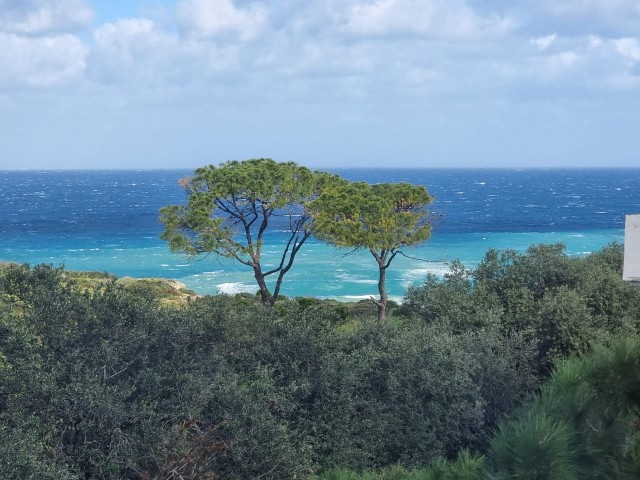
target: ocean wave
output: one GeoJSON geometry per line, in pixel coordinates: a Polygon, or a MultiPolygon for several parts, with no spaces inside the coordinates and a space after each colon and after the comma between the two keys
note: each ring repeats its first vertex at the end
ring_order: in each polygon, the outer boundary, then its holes
{"type": "Polygon", "coordinates": [[[209,277],[213,277],[221,275],[225,273],[225,271],[223,270],[219,270],[215,271],[210,271],[202,272],[202,276],[209,277]]]}
{"type": "Polygon", "coordinates": [[[345,285],[341,282],[333,280],[326,283],[323,286],[325,290],[341,290],[344,286],[345,285]]]}
{"type": "Polygon", "coordinates": [[[249,285],[241,282],[235,282],[231,283],[226,283],[218,284],[217,287],[219,293],[227,294],[231,295],[241,293],[254,293],[257,289],[257,287],[253,285],[249,285]]]}
{"type": "MultiPolygon", "coordinates": [[[[370,300],[372,296],[375,300],[379,298],[378,294],[360,295],[353,295],[331,296],[325,296],[320,298],[330,299],[339,301],[344,302],[353,302],[355,301],[370,300]]],[[[398,303],[402,303],[404,297],[395,295],[389,295],[387,300],[393,301],[398,303]]]]}
{"type": "Polygon", "coordinates": [[[443,263],[428,267],[411,269],[403,271],[400,283],[404,289],[417,284],[420,284],[424,281],[428,274],[432,274],[440,278],[442,278],[450,272],[450,265],[443,263]]]}
{"type": "Polygon", "coordinates": [[[443,276],[450,272],[450,264],[444,263],[438,263],[428,267],[417,268],[406,270],[403,275],[405,279],[410,279],[412,280],[425,278],[427,274],[434,274],[438,276],[443,276]]]}
{"type": "Polygon", "coordinates": [[[374,285],[378,283],[378,281],[373,279],[362,278],[361,276],[354,274],[347,273],[343,271],[335,275],[335,277],[347,283],[364,284],[374,285]]]}
{"type": "MultiPolygon", "coordinates": [[[[191,267],[177,267],[175,262],[187,260],[170,252],[165,242],[161,242],[157,211],[161,206],[183,202],[184,192],[177,187],[178,172],[146,171],[143,175],[130,171],[105,174],[86,171],[81,173],[29,172],[2,173],[3,181],[0,197],[10,208],[0,209],[0,256],[5,260],[32,263],[65,263],[65,268],[107,270],[119,275],[191,277],[206,270],[222,271],[197,277],[199,289],[215,294],[217,283],[245,281],[247,291],[256,291],[246,267],[227,260],[214,263],[210,260],[190,263],[191,267]],[[100,247],[102,251],[87,251],[87,247],[100,247]],[[46,195],[46,200],[33,194],[46,195]]],[[[596,251],[611,241],[623,241],[624,212],[640,210],[640,170],[547,170],[527,169],[524,174],[511,170],[501,170],[495,174],[473,170],[416,170],[411,172],[393,169],[367,171],[360,180],[372,182],[427,179],[426,187],[438,197],[432,208],[443,216],[434,226],[432,239],[417,250],[416,257],[439,259],[460,258],[469,268],[480,262],[487,248],[526,250],[530,243],[566,241],[568,253],[582,255],[587,251],[596,251]]],[[[333,248],[311,238],[301,251],[282,288],[285,295],[326,295],[332,297],[376,291],[376,264],[367,252],[344,256],[349,250],[333,248]]],[[[450,271],[445,263],[426,263],[397,258],[389,271],[388,288],[390,293],[403,294],[407,285],[420,285],[428,272],[441,277],[450,271]]],[[[273,232],[265,238],[264,252],[271,265],[280,258],[283,238],[289,236],[284,232],[273,232]]],[[[288,223],[280,221],[271,225],[275,230],[287,228],[288,223]]]]}

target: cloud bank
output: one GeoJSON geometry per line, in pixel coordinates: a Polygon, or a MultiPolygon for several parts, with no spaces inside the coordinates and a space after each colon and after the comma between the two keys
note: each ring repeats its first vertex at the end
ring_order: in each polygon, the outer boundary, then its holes
{"type": "MultiPolygon", "coordinates": [[[[272,140],[277,125],[295,130],[315,118],[321,125],[308,128],[333,134],[330,118],[337,118],[357,139],[366,124],[382,129],[383,118],[412,118],[405,131],[419,136],[418,123],[426,118],[432,135],[469,127],[479,114],[493,116],[495,125],[502,125],[506,117],[534,118],[542,126],[542,104],[549,119],[575,118],[601,107],[610,112],[633,108],[640,84],[640,8],[637,0],[565,0],[524,0],[520,2],[452,0],[322,0],[269,2],[257,0],[165,0],[162,12],[141,9],[138,15],[97,23],[90,0],[0,0],[0,106],[27,119],[35,111],[34,102],[47,99],[61,111],[76,111],[79,118],[92,112],[124,122],[158,122],[161,116],[138,118],[140,109],[161,109],[186,119],[181,125],[208,119],[256,128],[255,143],[271,149],[283,148],[272,140]],[[259,128],[258,111],[272,118],[268,128],[259,128]]],[[[174,125],[168,120],[157,129],[164,131],[174,125]]],[[[101,131],[116,132],[111,125],[101,131]]]]}
{"type": "MultiPolygon", "coordinates": [[[[407,86],[420,87],[423,94],[487,89],[507,87],[513,82],[535,89],[553,78],[567,86],[583,88],[585,82],[574,83],[588,73],[591,88],[615,88],[613,78],[632,77],[640,57],[637,36],[629,35],[630,21],[640,21],[640,9],[635,1],[614,0],[607,3],[589,0],[520,2],[528,4],[527,16],[520,5],[511,9],[502,2],[469,3],[463,0],[311,0],[303,5],[292,4],[277,9],[266,3],[242,3],[232,0],[181,0],[176,4],[168,22],[146,17],[118,19],[102,25],[92,25],[93,11],[84,0],[1,0],[0,5],[0,58],[5,66],[0,77],[4,84],[45,87],[76,80],[88,83],[103,84],[130,82],[144,88],[170,83],[177,88],[214,81],[239,83],[281,85],[283,93],[299,91],[305,81],[329,96],[339,86],[352,85],[353,96],[380,94],[381,84],[391,96],[401,94],[407,86]],[[573,20],[576,16],[593,21],[584,23],[577,32],[573,20]]],[[[349,94],[343,87],[340,94],[349,94]]]]}

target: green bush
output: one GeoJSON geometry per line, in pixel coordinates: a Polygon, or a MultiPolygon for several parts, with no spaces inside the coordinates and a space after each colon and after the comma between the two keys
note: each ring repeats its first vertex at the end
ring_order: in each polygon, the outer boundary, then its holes
{"type": "Polygon", "coordinates": [[[407,317],[417,317],[428,323],[448,324],[456,331],[461,332],[497,325],[505,334],[516,330],[538,346],[538,372],[546,377],[557,361],[584,350],[592,340],[604,340],[612,335],[624,334],[636,336],[640,330],[640,289],[634,288],[622,280],[622,246],[613,244],[596,253],[583,257],[566,255],[564,244],[549,245],[533,245],[525,252],[488,250],[482,261],[475,270],[466,270],[458,261],[452,264],[451,272],[441,280],[429,275],[423,285],[410,288],[399,313],[407,317]]]}
{"type": "Polygon", "coordinates": [[[467,450],[463,450],[456,461],[449,461],[439,458],[433,461],[429,467],[409,470],[399,465],[392,466],[378,471],[367,471],[360,473],[345,469],[332,469],[322,473],[316,479],[321,480],[480,480],[484,478],[482,472],[484,464],[484,457],[470,454],[467,450]]]}
{"type": "Polygon", "coordinates": [[[128,288],[106,277],[98,289],[79,288],[72,274],[50,266],[5,265],[0,270],[0,457],[14,478],[115,479],[165,478],[173,474],[198,478],[304,478],[318,471],[347,478],[477,479],[484,472],[498,478],[551,474],[559,478],[633,478],[640,466],[640,441],[636,429],[640,365],[634,344],[640,322],[640,290],[626,286],[618,276],[620,249],[614,246],[586,258],[568,257],[560,246],[536,246],[524,254],[491,252],[474,272],[457,263],[443,282],[430,277],[425,285],[411,289],[397,315],[384,325],[374,322],[370,303],[340,305],[329,301],[283,299],[269,309],[251,295],[202,297],[175,308],[160,302],[155,287],[128,288]],[[555,364],[559,366],[532,402],[520,408],[555,364]],[[594,339],[610,344],[576,360],[564,361],[579,352],[589,352],[594,339]],[[461,451],[488,453],[486,468],[481,456],[461,451]],[[625,344],[615,340],[617,333],[629,337],[625,344]]]}
{"type": "Polygon", "coordinates": [[[493,478],[500,479],[514,478],[535,479],[637,479],[640,468],[638,445],[640,434],[637,428],[640,408],[640,340],[616,337],[608,346],[597,346],[587,355],[561,362],[541,391],[517,416],[504,422],[492,442],[489,463],[493,478]]]}

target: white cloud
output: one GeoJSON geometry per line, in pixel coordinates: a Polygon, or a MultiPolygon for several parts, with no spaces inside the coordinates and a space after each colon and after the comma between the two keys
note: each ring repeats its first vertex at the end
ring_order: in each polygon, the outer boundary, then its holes
{"type": "Polygon", "coordinates": [[[637,0],[565,0],[561,1],[553,0],[536,0],[539,5],[554,15],[561,18],[570,19],[576,15],[583,16],[598,17],[602,20],[610,21],[621,24],[629,20],[628,16],[636,16],[640,15],[640,5],[637,0]],[[619,14],[628,18],[622,17],[615,19],[619,14]]]}
{"type": "Polygon", "coordinates": [[[0,0],[0,31],[29,35],[40,35],[55,32],[62,32],[87,27],[92,21],[93,13],[83,0],[0,0]]]}
{"type": "Polygon", "coordinates": [[[440,85],[441,80],[442,81],[440,73],[434,70],[420,67],[421,68],[414,68],[409,70],[405,76],[405,84],[410,88],[426,89],[433,88],[440,85]]]}
{"type": "Polygon", "coordinates": [[[504,0],[487,0],[498,8],[509,11],[520,20],[519,24],[521,29],[529,33],[533,32],[556,31],[559,36],[570,36],[577,37],[592,34],[608,37],[625,36],[638,31],[638,23],[640,19],[640,3],[636,0],[520,0],[516,2],[504,2],[504,0]]]}
{"type": "Polygon", "coordinates": [[[132,62],[135,58],[136,44],[146,44],[147,47],[162,47],[163,40],[171,39],[175,43],[175,38],[156,30],[154,22],[147,19],[121,19],[114,23],[107,23],[103,25],[95,31],[94,36],[97,48],[111,53],[113,57],[118,57],[122,60],[132,62]]]}
{"type": "Polygon", "coordinates": [[[135,19],[121,19],[114,23],[107,23],[94,32],[94,44],[89,60],[89,75],[92,80],[102,83],[108,83],[128,81],[136,83],[142,87],[156,85],[166,82],[176,84],[183,84],[203,79],[227,69],[235,68],[235,49],[231,47],[220,47],[210,43],[181,38],[158,27],[152,20],[141,18],[135,19]]]}
{"type": "Polygon", "coordinates": [[[77,38],[68,34],[34,38],[24,37],[11,33],[0,33],[0,78],[3,83],[16,83],[34,86],[48,86],[66,81],[81,75],[85,68],[85,58],[89,49],[77,38]]]}
{"type": "Polygon", "coordinates": [[[579,59],[579,56],[573,51],[565,51],[551,56],[549,60],[551,66],[556,67],[563,68],[570,67],[576,63],[579,59]]]}
{"type": "Polygon", "coordinates": [[[617,51],[619,53],[623,56],[632,60],[635,62],[640,62],[640,46],[636,38],[621,38],[616,40],[612,40],[612,43],[617,51]]]}
{"type": "Polygon", "coordinates": [[[242,40],[249,40],[256,37],[266,26],[268,18],[268,12],[265,6],[255,5],[248,8],[239,8],[235,6],[232,0],[182,0],[177,7],[177,21],[186,34],[192,36],[200,38],[211,38],[221,36],[235,36],[242,40]]]}
{"type": "MultiPolygon", "coordinates": [[[[6,36],[2,61],[13,66],[1,74],[5,83],[10,78],[34,85],[48,85],[85,74],[88,83],[114,84],[114,92],[125,83],[127,91],[155,90],[160,99],[162,87],[178,95],[204,87],[223,98],[226,91],[243,92],[239,97],[262,96],[285,101],[289,99],[347,97],[352,93],[354,98],[380,98],[386,96],[437,95],[444,91],[449,95],[503,95],[512,88],[542,92],[552,86],[558,91],[580,84],[595,88],[606,84],[605,75],[632,74],[630,62],[640,62],[640,47],[633,37],[600,34],[568,35],[564,29],[546,28],[535,34],[519,29],[523,22],[521,12],[511,3],[499,10],[491,1],[445,0],[288,0],[268,6],[249,0],[179,0],[174,18],[155,21],[145,18],[122,19],[96,27],[89,53],[77,37],[43,34],[51,44],[47,51],[35,34],[6,36]],[[170,29],[177,24],[180,32],[170,29]],[[259,36],[260,41],[246,42],[259,36]],[[36,53],[25,53],[31,47],[36,53]]],[[[85,5],[81,0],[24,0],[32,10],[53,11],[53,6],[85,5]]],[[[81,16],[72,21],[74,12],[66,12],[67,20],[56,25],[81,25],[81,16]]],[[[545,0],[540,0],[549,12],[555,8],[545,0]]],[[[11,0],[12,10],[17,11],[18,1],[11,0]]],[[[45,27],[28,27],[33,31],[46,31],[45,27]]],[[[0,6],[9,5],[9,0],[0,0],[0,6]]],[[[567,0],[573,5],[590,3],[567,0]]],[[[53,25],[52,20],[39,25],[53,25]]]]}
{"type": "Polygon", "coordinates": [[[94,32],[94,45],[89,60],[89,74],[91,79],[103,83],[119,82],[127,80],[136,80],[142,85],[151,85],[162,79],[172,68],[173,53],[178,47],[178,40],[177,36],[166,33],[156,28],[154,22],[148,19],[121,19],[114,23],[108,23],[103,25],[94,32]]]}
{"type": "Polygon", "coordinates": [[[504,33],[511,28],[511,21],[507,18],[498,16],[494,14],[483,16],[476,14],[465,2],[458,0],[377,0],[373,2],[358,2],[349,9],[346,21],[346,29],[352,33],[367,35],[407,34],[443,38],[462,39],[504,33]]]}
{"type": "Polygon", "coordinates": [[[89,26],[93,14],[83,0],[0,0],[0,77],[0,81],[4,86],[13,85],[24,85],[40,87],[51,86],[81,77],[85,69],[85,60],[89,48],[76,36],[66,32],[89,26]]]}
{"type": "Polygon", "coordinates": [[[536,46],[541,50],[546,50],[552,44],[553,44],[557,37],[556,34],[552,34],[546,36],[535,38],[530,40],[531,43],[536,46]]]}
{"type": "Polygon", "coordinates": [[[594,49],[599,47],[601,46],[603,42],[602,38],[596,35],[589,35],[589,48],[590,48],[594,49]]]}

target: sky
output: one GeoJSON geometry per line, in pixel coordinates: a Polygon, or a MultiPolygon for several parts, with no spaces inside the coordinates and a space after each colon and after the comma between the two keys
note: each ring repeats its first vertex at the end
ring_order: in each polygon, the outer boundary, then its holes
{"type": "Polygon", "coordinates": [[[0,169],[191,168],[236,159],[266,157],[318,167],[640,167],[640,0],[283,0],[279,1],[201,0],[0,0],[0,169]]]}

